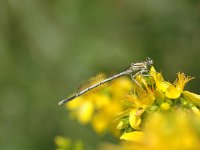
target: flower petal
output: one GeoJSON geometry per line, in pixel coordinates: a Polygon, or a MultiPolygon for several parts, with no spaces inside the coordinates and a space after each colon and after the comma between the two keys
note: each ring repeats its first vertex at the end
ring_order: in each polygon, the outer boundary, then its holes
{"type": "Polygon", "coordinates": [[[170,86],[169,86],[165,93],[165,96],[170,99],[177,99],[181,94],[182,90],[178,90],[177,88],[172,85],[170,86]]]}
{"type": "Polygon", "coordinates": [[[185,98],[186,99],[196,105],[200,107],[200,95],[187,91],[184,91],[182,92],[185,98]]]}
{"type": "Polygon", "coordinates": [[[192,111],[199,117],[200,117],[200,110],[196,107],[191,107],[192,111]]]}
{"type": "Polygon", "coordinates": [[[144,137],[144,133],[140,131],[133,131],[135,132],[125,133],[120,137],[121,140],[132,141],[138,143],[142,143],[144,137]]]}
{"type": "Polygon", "coordinates": [[[78,111],[78,120],[82,123],[84,124],[89,122],[91,120],[92,116],[94,110],[92,102],[88,100],[89,101],[85,101],[83,105],[82,105],[78,111]]]}
{"type": "Polygon", "coordinates": [[[178,77],[175,82],[174,85],[175,85],[177,89],[182,91],[183,90],[186,83],[193,79],[193,77],[187,76],[186,77],[184,73],[180,73],[180,71],[177,75],[178,77]]]}
{"type": "Polygon", "coordinates": [[[132,109],[134,110],[131,110],[129,117],[129,122],[132,128],[136,130],[139,130],[140,129],[139,125],[141,124],[141,120],[140,116],[137,116],[136,113],[136,109],[132,109]]]}
{"type": "Polygon", "coordinates": [[[155,67],[151,67],[150,71],[150,75],[152,76],[155,81],[156,85],[157,88],[163,92],[165,92],[167,89],[171,84],[170,83],[165,81],[163,78],[161,73],[157,73],[155,69],[153,68],[155,67]]]}

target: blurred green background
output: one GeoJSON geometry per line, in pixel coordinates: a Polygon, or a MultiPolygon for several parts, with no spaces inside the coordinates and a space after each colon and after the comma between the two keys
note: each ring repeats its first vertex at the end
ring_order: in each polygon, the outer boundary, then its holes
{"type": "Polygon", "coordinates": [[[75,140],[79,139],[83,140],[89,149],[93,149],[93,147],[98,141],[110,137],[97,137],[89,126],[84,127],[80,126],[77,122],[67,119],[67,112],[64,108],[57,105],[58,101],[66,97],[75,91],[79,85],[97,73],[102,72],[108,73],[119,72],[129,67],[131,62],[144,60],[147,56],[152,58],[158,71],[162,71],[166,80],[173,81],[177,72],[181,71],[189,75],[196,77],[186,88],[191,91],[199,93],[200,73],[199,65],[200,61],[200,1],[196,0],[96,0],[31,0],[27,1],[5,0],[1,0],[0,3],[0,149],[7,150],[49,150],[55,148],[54,139],[55,135],[65,135],[75,140]]]}

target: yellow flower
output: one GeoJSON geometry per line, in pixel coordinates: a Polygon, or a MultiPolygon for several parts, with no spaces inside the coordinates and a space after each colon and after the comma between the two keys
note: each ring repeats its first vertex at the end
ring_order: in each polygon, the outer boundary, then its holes
{"type": "MultiPolygon", "coordinates": [[[[141,118],[142,115],[147,108],[154,102],[155,98],[155,96],[151,89],[148,86],[146,80],[145,81],[141,75],[140,75],[136,77],[137,82],[141,85],[140,86],[136,86],[135,89],[135,93],[131,94],[128,94],[124,95],[124,103],[127,104],[128,109],[128,113],[127,115],[127,111],[123,111],[125,112],[121,114],[121,116],[125,115],[128,116],[129,123],[131,127],[135,130],[140,130],[141,118]]],[[[119,121],[118,127],[120,127],[122,123],[120,122],[119,121]]]]}
{"type": "Polygon", "coordinates": [[[108,127],[108,121],[106,117],[105,119],[105,116],[100,113],[98,114],[97,114],[93,117],[92,124],[92,125],[94,129],[97,133],[101,133],[105,131],[108,127]]]}
{"type": "Polygon", "coordinates": [[[172,113],[156,113],[148,117],[148,119],[146,120],[144,128],[142,132],[140,131],[134,131],[129,133],[125,133],[119,138],[122,140],[128,141],[121,145],[121,149],[124,150],[130,150],[134,149],[143,150],[171,150],[169,149],[176,150],[199,150],[200,146],[200,136],[198,132],[200,123],[198,118],[193,118],[193,116],[186,111],[181,110],[177,110],[172,113]]]}
{"type": "Polygon", "coordinates": [[[173,86],[172,83],[167,89],[166,93],[165,94],[166,97],[171,99],[175,99],[179,97],[180,97],[181,94],[184,88],[185,84],[191,80],[192,79],[194,79],[190,77],[186,77],[184,73],[178,73],[178,80],[177,78],[173,86]]]}
{"type": "Polygon", "coordinates": [[[92,99],[93,99],[93,103],[96,109],[100,109],[108,106],[109,104],[110,106],[110,100],[111,100],[109,96],[110,95],[106,95],[101,93],[96,93],[92,95],[90,95],[91,100],[92,99]]]}
{"type": "Polygon", "coordinates": [[[156,86],[157,89],[165,93],[165,96],[170,99],[177,99],[181,94],[184,88],[185,84],[191,80],[192,79],[194,78],[188,77],[186,77],[184,73],[177,73],[178,77],[174,83],[175,84],[172,84],[164,80],[161,73],[157,73],[155,69],[153,68],[155,67],[151,67],[150,72],[150,74],[153,78],[155,82],[156,86]]]}
{"type": "Polygon", "coordinates": [[[78,120],[82,123],[84,124],[89,122],[91,120],[94,110],[94,108],[92,102],[88,100],[89,101],[85,101],[82,106],[78,111],[77,113],[78,115],[78,120]]]}
{"type": "Polygon", "coordinates": [[[186,99],[196,105],[200,107],[200,95],[187,91],[183,91],[183,93],[182,91],[183,95],[185,98],[186,99]]]}
{"type": "Polygon", "coordinates": [[[189,113],[188,115],[187,112],[181,110],[177,110],[170,114],[162,114],[162,113],[155,116],[151,116],[150,120],[147,121],[146,129],[145,129],[144,133],[146,140],[147,140],[145,144],[146,149],[155,150],[164,149],[162,150],[174,149],[179,150],[188,149],[192,149],[197,150],[200,145],[199,146],[200,139],[198,134],[192,126],[193,121],[195,122],[193,119],[192,122],[189,118],[191,117],[189,113]]]}
{"type": "Polygon", "coordinates": [[[143,113],[146,109],[147,108],[151,105],[155,98],[153,95],[154,94],[150,94],[144,93],[144,95],[140,95],[142,96],[140,98],[136,96],[133,95],[132,97],[133,105],[134,107],[130,109],[129,120],[129,122],[132,128],[136,130],[140,130],[140,127],[139,127],[141,123],[141,117],[143,113]]]}
{"type": "MultiPolygon", "coordinates": [[[[123,77],[114,80],[110,86],[102,88],[98,88],[95,93],[86,94],[67,104],[66,107],[70,110],[70,114],[82,124],[90,123],[96,133],[101,134],[108,131],[114,134],[117,133],[113,127],[113,121],[117,114],[119,114],[116,123],[118,123],[117,128],[123,133],[120,138],[126,144],[118,149],[129,150],[135,149],[142,150],[166,150],[170,149],[179,150],[187,149],[200,150],[200,137],[199,133],[200,119],[200,95],[195,94],[187,91],[183,91],[185,86],[192,78],[187,76],[183,73],[178,73],[177,78],[173,84],[164,80],[162,74],[157,72],[152,66],[149,73],[151,77],[146,77],[138,74],[135,79],[137,82],[133,83],[130,79],[123,77]],[[128,93],[122,97],[125,92],[128,93]]],[[[57,145],[67,145],[65,140],[57,138],[57,145]]]]}
{"type": "Polygon", "coordinates": [[[77,99],[71,102],[66,104],[67,109],[72,110],[72,112],[70,112],[70,116],[73,118],[77,118],[80,123],[84,124],[88,123],[91,119],[94,111],[94,108],[91,100],[89,99],[83,99],[83,97],[78,97],[77,99]]]}

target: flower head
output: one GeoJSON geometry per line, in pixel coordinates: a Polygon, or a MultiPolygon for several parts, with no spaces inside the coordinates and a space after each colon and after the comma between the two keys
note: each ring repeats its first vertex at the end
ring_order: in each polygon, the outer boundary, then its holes
{"type": "Polygon", "coordinates": [[[189,91],[184,91],[185,84],[193,78],[187,76],[183,73],[178,73],[177,78],[173,84],[169,82],[165,81],[161,73],[156,72],[153,66],[150,70],[150,77],[146,77],[139,75],[136,78],[137,83],[134,84],[135,89],[131,94],[127,94],[124,97],[125,110],[119,116],[119,123],[117,128],[123,131],[121,138],[122,140],[126,140],[130,141],[130,139],[140,139],[141,142],[141,136],[137,136],[139,132],[145,135],[146,131],[144,133],[144,127],[146,123],[146,117],[151,116],[157,112],[166,112],[174,111],[178,108],[187,108],[189,112],[193,112],[196,116],[200,116],[200,112],[198,107],[200,106],[200,96],[193,93],[187,92],[189,91]],[[128,120],[128,124],[127,121],[125,121],[128,120]],[[138,85],[139,82],[139,87],[138,85]]]}

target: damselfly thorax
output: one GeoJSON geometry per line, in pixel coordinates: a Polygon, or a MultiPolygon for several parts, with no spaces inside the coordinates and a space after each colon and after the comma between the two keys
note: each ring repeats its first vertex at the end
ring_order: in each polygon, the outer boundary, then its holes
{"type": "Polygon", "coordinates": [[[59,102],[59,105],[61,105],[74,99],[95,88],[105,83],[122,76],[126,75],[130,75],[132,80],[137,83],[137,81],[135,79],[136,76],[140,74],[143,75],[147,75],[148,71],[149,71],[148,68],[153,64],[153,60],[149,59],[151,58],[145,58],[147,59],[143,62],[133,63],[132,62],[130,67],[129,69],[118,74],[116,74],[99,82],[84,89],[80,91],[74,95],[70,97],[59,102]]]}

